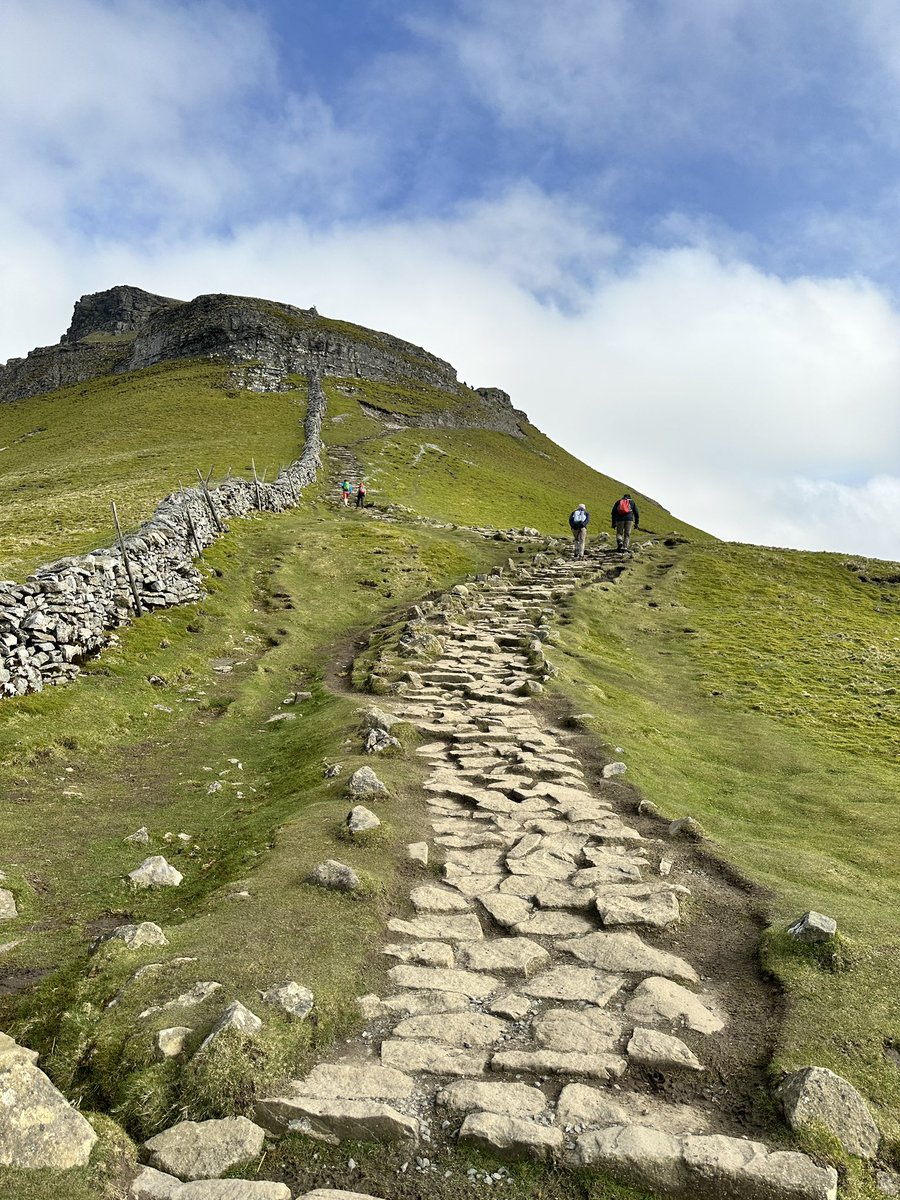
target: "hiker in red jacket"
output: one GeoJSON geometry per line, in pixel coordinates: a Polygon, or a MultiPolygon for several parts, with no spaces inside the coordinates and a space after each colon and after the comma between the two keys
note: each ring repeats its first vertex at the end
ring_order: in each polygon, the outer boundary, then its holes
{"type": "Polygon", "coordinates": [[[612,527],[616,529],[617,551],[628,551],[632,530],[639,526],[639,515],[637,506],[628,493],[627,493],[612,506],[611,521],[612,527]]]}

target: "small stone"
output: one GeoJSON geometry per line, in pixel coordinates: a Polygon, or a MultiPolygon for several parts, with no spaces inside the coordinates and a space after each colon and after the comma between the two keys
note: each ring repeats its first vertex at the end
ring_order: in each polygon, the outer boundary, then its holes
{"type": "Polygon", "coordinates": [[[809,911],[788,927],[787,933],[799,941],[807,943],[815,943],[833,939],[837,931],[837,922],[832,918],[814,911],[809,911]]]}
{"type": "Polygon", "coordinates": [[[332,890],[347,892],[357,890],[360,886],[360,880],[357,874],[350,867],[335,860],[327,860],[312,871],[309,877],[309,882],[318,886],[332,890]]]}
{"type": "Polygon", "coordinates": [[[150,836],[146,826],[142,826],[141,828],[124,838],[124,842],[128,843],[145,844],[150,842],[150,836]]]}
{"type": "Polygon", "coordinates": [[[370,767],[365,766],[358,769],[348,778],[348,792],[352,798],[364,799],[368,797],[387,795],[387,788],[370,767]]]}
{"type": "Polygon", "coordinates": [[[297,719],[296,714],[292,713],[278,713],[269,717],[265,723],[268,724],[293,721],[297,719]]]}
{"type": "Polygon", "coordinates": [[[279,1008],[293,1020],[304,1020],[312,1010],[314,1003],[314,996],[311,990],[293,980],[289,980],[278,984],[261,993],[261,997],[264,1002],[279,1008]]]}
{"type": "Polygon", "coordinates": [[[415,842],[407,845],[407,856],[410,861],[416,862],[424,866],[428,866],[429,856],[429,848],[427,842],[415,842]]]}
{"type": "Polygon", "coordinates": [[[608,779],[626,774],[627,766],[624,762],[617,761],[606,764],[602,770],[602,775],[604,779],[608,779]]]}
{"type": "Polygon", "coordinates": [[[848,1152],[868,1160],[876,1156],[881,1134],[862,1096],[846,1079],[825,1068],[807,1067],[787,1077],[781,1089],[781,1099],[788,1124],[795,1129],[811,1124],[820,1124],[833,1134],[848,1152]]]}
{"type": "Polygon", "coordinates": [[[159,1030],[156,1035],[155,1046],[157,1060],[164,1060],[178,1057],[184,1053],[186,1040],[194,1030],[190,1027],[182,1026],[177,1026],[159,1030]]]}
{"type": "Polygon", "coordinates": [[[198,1053],[207,1049],[211,1043],[224,1033],[233,1030],[246,1037],[252,1037],[262,1028],[262,1021],[239,1001],[234,1001],[227,1007],[222,1015],[200,1047],[198,1053]]]}
{"type": "Polygon", "coordinates": [[[148,857],[139,867],[129,873],[128,877],[134,886],[140,888],[179,886],[183,879],[183,875],[178,870],[171,866],[163,856],[158,855],[148,857]]]}
{"type": "Polygon", "coordinates": [[[489,1011],[497,1015],[508,1017],[517,1021],[523,1020],[531,1013],[532,1003],[528,998],[515,993],[508,993],[489,1004],[489,1011]]]}
{"type": "Polygon", "coordinates": [[[176,1191],[183,1186],[182,1181],[174,1176],[158,1171],[151,1167],[145,1167],[131,1183],[128,1195],[130,1200],[175,1200],[176,1191]]]}
{"type": "Polygon", "coordinates": [[[627,1047],[627,1055],[633,1062],[660,1070],[675,1069],[703,1070],[702,1064],[684,1042],[673,1036],[642,1028],[635,1028],[627,1047]]]}
{"type": "Polygon", "coordinates": [[[8,920],[15,919],[18,915],[15,899],[12,892],[7,889],[0,889],[0,920],[8,920]]]}
{"type": "Polygon", "coordinates": [[[236,1163],[258,1156],[262,1150],[266,1131],[243,1116],[199,1122],[183,1121],[148,1140],[144,1145],[149,1154],[150,1165],[186,1181],[219,1177],[236,1163]]]}
{"type": "Polygon", "coordinates": [[[349,813],[347,819],[347,826],[351,834],[360,834],[380,827],[381,821],[371,810],[361,805],[357,805],[349,813]]]}

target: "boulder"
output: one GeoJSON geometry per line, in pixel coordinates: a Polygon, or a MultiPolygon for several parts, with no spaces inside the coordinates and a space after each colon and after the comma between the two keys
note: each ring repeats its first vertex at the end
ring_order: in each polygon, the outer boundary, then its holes
{"type": "Polygon", "coordinates": [[[43,1072],[23,1058],[16,1058],[0,1066],[0,1165],[24,1169],[46,1168],[63,1169],[86,1165],[97,1135],[83,1116],[72,1108],[43,1072]]]}
{"type": "Polygon", "coordinates": [[[327,860],[312,871],[309,877],[309,882],[326,889],[346,892],[358,890],[360,886],[360,878],[352,868],[335,860],[327,860]]]}
{"type": "Polygon", "coordinates": [[[286,981],[270,988],[262,993],[261,997],[264,1002],[278,1007],[291,1018],[297,1020],[304,1020],[311,1012],[314,1002],[314,996],[311,990],[294,981],[286,981]]]}
{"type": "Polygon", "coordinates": [[[862,1096],[847,1080],[825,1068],[807,1067],[787,1077],[781,1088],[781,1099],[788,1124],[794,1129],[811,1124],[820,1124],[836,1138],[849,1153],[868,1159],[875,1157],[880,1139],[879,1131],[862,1096]]]}
{"type": "Polygon", "coordinates": [[[380,827],[381,821],[371,810],[362,805],[357,805],[349,813],[347,819],[347,827],[352,835],[360,834],[380,827]]]}
{"type": "Polygon", "coordinates": [[[182,874],[169,864],[162,855],[149,856],[138,868],[129,873],[128,877],[134,887],[141,888],[179,886],[183,879],[182,874]]]}
{"type": "Polygon", "coordinates": [[[233,1030],[246,1037],[253,1037],[262,1027],[262,1021],[239,1001],[233,1001],[225,1010],[222,1015],[200,1047],[198,1053],[207,1049],[219,1036],[228,1031],[233,1030]]]}
{"type": "Polygon", "coordinates": [[[348,779],[348,794],[355,799],[363,799],[378,796],[383,796],[387,794],[387,788],[370,767],[365,766],[357,769],[348,779]]]}
{"type": "Polygon", "coordinates": [[[797,940],[806,943],[813,943],[831,940],[837,932],[837,922],[833,918],[814,911],[808,911],[796,921],[789,926],[787,932],[797,940]]]}
{"type": "Polygon", "coordinates": [[[116,927],[103,941],[107,942],[114,941],[120,942],[130,949],[139,949],[146,946],[164,946],[169,944],[161,928],[152,922],[142,922],[138,924],[124,925],[116,927]]]}
{"type": "Polygon", "coordinates": [[[258,1156],[262,1150],[266,1131],[243,1116],[198,1122],[182,1121],[144,1143],[152,1167],[186,1181],[219,1177],[235,1164],[258,1156]]]}

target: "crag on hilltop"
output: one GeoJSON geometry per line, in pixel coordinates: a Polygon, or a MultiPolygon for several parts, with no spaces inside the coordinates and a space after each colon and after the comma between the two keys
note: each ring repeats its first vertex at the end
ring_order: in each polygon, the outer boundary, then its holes
{"type": "Polygon", "coordinates": [[[469,425],[518,434],[524,415],[513,409],[507,394],[491,387],[473,391],[459,382],[455,367],[421,348],[385,333],[320,316],[314,307],[307,309],[261,299],[219,294],[201,295],[188,302],[159,296],[125,284],[83,297],[76,303],[70,327],[56,345],[34,349],[24,358],[13,358],[0,368],[0,402],[15,401],[107,375],[126,373],[177,360],[203,359],[245,366],[237,385],[259,391],[282,390],[289,376],[306,375],[311,368],[324,375],[400,384],[424,384],[446,393],[456,411],[443,424],[469,425]],[[459,413],[461,399],[465,402],[465,415],[459,413]]]}

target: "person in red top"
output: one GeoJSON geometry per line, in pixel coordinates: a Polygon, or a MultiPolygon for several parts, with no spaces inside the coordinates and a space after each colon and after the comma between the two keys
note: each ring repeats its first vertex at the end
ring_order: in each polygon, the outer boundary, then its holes
{"type": "Polygon", "coordinates": [[[637,506],[628,492],[612,506],[611,521],[612,527],[616,530],[617,550],[626,552],[629,548],[632,530],[639,527],[639,515],[637,506]]]}

